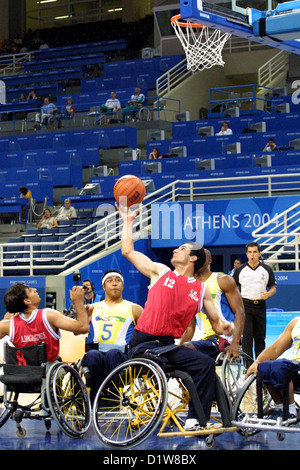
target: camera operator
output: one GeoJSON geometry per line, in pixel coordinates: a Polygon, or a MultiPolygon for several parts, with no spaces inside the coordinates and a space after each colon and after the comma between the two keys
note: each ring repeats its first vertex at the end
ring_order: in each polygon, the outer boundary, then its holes
{"type": "MultiPolygon", "coordinates": [[[[88,279],[85,279],[82,283],[82,287],[84,291],[84,304],[91,304],[95,302],[98,302],[102,300],[102,296],[101,294],[97,294],[94,292],[95,288],[93,282],[88,279]]],[[[76,318],[76,311],[72,302],[69,307],[69,309],[64,309],[64,314],[72,318],[76,318]]],[[[73,274],[73,281],[77,285],[78,285],[81,279],[81,275],[80,271],[74,271],[73,274]]]]}
{"type": "Polygon", "coordinates": [[[88,279],[86,279],[82,281],[82,286],[84,290],[85,304],[89,304],[101,301],[103,298],[101,294],[99,294],[95,293],[95,287],[93,282],[88,279]]]}

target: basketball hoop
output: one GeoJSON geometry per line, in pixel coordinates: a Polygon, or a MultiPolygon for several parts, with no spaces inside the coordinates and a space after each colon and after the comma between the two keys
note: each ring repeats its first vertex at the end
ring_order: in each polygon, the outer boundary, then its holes
{"type": "Polygon", "coordinates": [[[191,23],[187,21],[181,20],[181,14],[171,17],[171,23],[176,34],[181,43],[186,55],[187,61],[187,69],[193,71],[208,69],[216,65],[225,66],[222,56],[223,47],[232,34],[215,29],[210,32],[208,27],[195,23],[191,23]]]}

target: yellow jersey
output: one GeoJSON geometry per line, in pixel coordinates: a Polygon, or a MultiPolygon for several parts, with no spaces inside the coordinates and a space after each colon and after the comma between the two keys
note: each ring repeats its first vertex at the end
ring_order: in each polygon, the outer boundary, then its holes
{"type": "MultiPolygon", "coordinates": [[[[223,273],[213,272],[205,282],[206,285],[210,292],[212,296],[213,302],[217,312],[220,318],[226,323],[234,321],[235,317],[234,313],[231,308],[224,293],[220,288],[218,282],[218,277],[224,275],[223,273]]],[[[210,337],[216,336],[216,334],[212,327],[210,322],[205,313],[201,311],[197,315],[197,323],[199,328],[201,332],[201,339],[206,340],[210,337]]],[[[227,337],[222,335],[228,342],[232,342],[232,337],[227,337]]]]}
{"type": "Polygon", "coordinates": [[[125,300],[111,307],[106,304],[105,300],[103,300],[94,304],[89,333],[86,341],[88,345],[92,343],[99,345],[99,350],[104,351],[114,348],[118,348],[124,350],[126,345],[128,344],[135,326],[135,323],[132,312],[132,302],[125,300]]]}
{"type": "Polygon", "coordinates": [[[299,318],[292,331],[292,339],[293,343],[291,357],[292,361],[300,362],[300,318],[299,318]]]}

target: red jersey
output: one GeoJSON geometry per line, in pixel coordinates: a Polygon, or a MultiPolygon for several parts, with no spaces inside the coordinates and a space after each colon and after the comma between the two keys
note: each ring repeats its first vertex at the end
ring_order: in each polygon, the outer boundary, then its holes
{"type": "Polygon", "coordinates": [[[192,319],[202,308],[205,284],[195,279],[194,277],[190,278],[180,275],[175,271],[168,270],[163,272],[154,284],[150,286],[148,295],[143,312],[138,321],[136,329],[147,334],[155,335],[170,336],[176,338],[180,338],[188,326],[192,319]]]}
{"type": "Polygon", "coordinates": [[[47,361],[52,362],[57,360],[59,353],[59,345],[60,333],[53,330],[47,319],[47,309],[35,309],[27,319],[23,312],[11,318],[10,323],[10,339],[15,347],[25,347],[44,342],[46,345],[47,361]]]}

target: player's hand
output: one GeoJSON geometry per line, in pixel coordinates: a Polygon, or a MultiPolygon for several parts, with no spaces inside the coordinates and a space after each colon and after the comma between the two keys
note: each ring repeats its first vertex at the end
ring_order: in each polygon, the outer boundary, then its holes
{"type": "Polygon", "coordinates": [[[131,209],[126,206],[123,205],[118,203],[119,202],[115,202],[115,206],[118,211],[119,211],[121,216],[123,220],[132,221],[135,219],[142,209],[131,210],[131,209]]]}
{"type": "Polygon", "coordinates": [[[70,298],[73,303],[80,302],[84,303],[84,288],[83,290],[82,286],[73,286],[72,290],[70,292],[70,298]]]}

